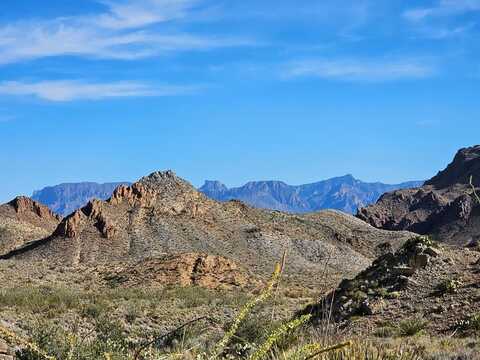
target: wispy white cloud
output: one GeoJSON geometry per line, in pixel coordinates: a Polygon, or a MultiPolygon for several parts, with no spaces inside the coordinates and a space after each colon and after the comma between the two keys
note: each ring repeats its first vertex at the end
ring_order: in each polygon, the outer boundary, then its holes
{"type": "Polygon", "coordinates": [[[169,85],[153,86],[146,84],[135,82],[117,82],[107,83],[89,82],[70,80],[63,80],[60,81],[20,82],[14,81],[4,82],[0,83],[0,94],[12,96],[32,96],[41,99],[54,102],[64,102],[78,100],[98,100],[108,98],[163,96],[174,96],[191,94],[196,92],[200,88],[197,86],[181,86],[169,85]]]}
{"type": "Polygon", "coordinates": [[[85,20],[103,28],[118,29],[137,28],[161,22],[164,22],[186,17],[191,9],[200,1],[196,0],[134,0],[120,1],[104,0],[103,3],[109,8],[109,12],[85,19],[85,20]]]}
{"type": "Polygon", "coordinates": [[[99,58],[122,59],[129,60],[153,56],[168,52],[194,50],[208,50],[213,48],[251,45],[255,42],[248,39],[242,39],[214,36],[198,36],[191,34],[162,31],[158,29],[151,28],[151,25],[163,23],[188,16],[189,11],[196,4],[198,0],[129,0],[120,2],[104,1],[108,11],[96,15],[58,18],[49,20],[35,21],[23,21],[0,26],[0,64],[5,64],[45,57],[68,55],[99,58]]]}
{"type": "Polygon", "coordinates": [[[408,10],[403,14],[406,19],[413,21],[420,21],[432,17],[442,17],[456,15],[474,11],[480,11],[480,0],[440,0],[438,5],[432,7],[422,8],[417,8],[408,10]]]}
{"type": "Polygon", "coordinates": [[[461,26],[450,27],[446,26],[439,26],[425,25],[421,26],[416,29],[419,34],[424,37],[432,39],[444,39],[451,38],[463,35],[467,33],[472,29],[473,29],[475,24],[471,23],[461,26]]]}
{"type": "Polygon", "coordinates": [[[377,60],[335,59],[314,59],[312,60],[303,60],[290,63],[283,68],[282,74],[285,78],[310,77],[348,81],[380,82],[406,79],[425,78],[431,76],[435,73],[434,67],[416,59],[388,60],[383,59],[377,60]]]}

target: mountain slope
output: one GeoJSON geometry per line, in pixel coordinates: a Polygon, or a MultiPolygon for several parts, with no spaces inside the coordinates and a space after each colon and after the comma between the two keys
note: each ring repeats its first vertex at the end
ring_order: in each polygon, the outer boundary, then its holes
{"type": "Polygon", "coordinates": [[[28,242],[40,239],[48,236],[53,232],[60,222],[60,217],[52,213],[47,207],[36,202],[26,197],[18,197],[8,203],[0,205],[0,255],[8,252],[28,242]]]}
{"type": "Polygon", "coordinates": [[[218,181],[207,181],[199,190],[215,200],[224,201],[235,199],[243,201],[254,207],[278,210],[296,213],[312,212],[324,209],[335,209],[354,214],[358,208],[374,203],[384,192],[400,189],[419,186],[423,183],[416,181],[393,185],[378,183],[366,183],[356,179],[350,175],[304,185],[294,186],[277,181],[268,181],[250,182],[241,187],[230,189],[218,181]]]}
{"type": "Polygon", "coordinates": [[[387,328],[391,334],[402,320],[422,319],[429,334],[447,334],[472,335],[475,331],[475,323],[468,326],[468,319],[480,312],[480,303],[478,299],[478,276],[480,269],[480,254],[476,251],[449,246],[439,247],[428,238],[419,237],[410,240],[396,252],[391,252],[376,259],[371,266],[350,280],[344,279],[336,289],[318,303],[308,306],[303,312],[313,314],[316,321],[321,322],[330,311],[333,320],[343,324],[343,328],[354,334],[367,334],[387,328]]]}
{"type": "Polygon", "coordinates": [[[116,188],[121,185],[129,185],[125,182],[100,184],[92,182],[84,182],[80,183],[67,183],[49,187],[33,192],[32,199],[41,203],[47,206],[54,212],[63,216],[68,215],[87,204],[93,198],[104,200],[108,199],[116,188]]]}
{"type": "Polygon", "coordinates": [[[221,203],[208,198],[171,171],[154,173],[129,186],[119,186],[108,201],[93,200],[84,207],[65,218],[51,237],[12,252],[3,258],[12,258],[28,260],[46,259],[50,262],[74,265],[92,265],[117,261],[134,261],[171,254],[198,252],[230,258],[252,270],[262,273],[270,272],[272,263],[281,258],[284,250],[288,250],[289,274],[312,282],[319,281],[314,275],[328,267],[332,274],[331,281],[347,274],[353,274],[366,267],[375,256],[383,252],[385,247],[397,247],[413,235],[407,232],[390,232],[376,229],[352,216],[335,211],[328,211],[301,216],[252,208],[238,201],[221,203]]]}
{"type": "Polygon", "coordinates": [[[474,199],[469,182],[471,176],[476,187],[480,186],[480,145],[468,148],[461,149],[446,169],[440,172],[423,186],[415,189],[400,190],[384,194],[375,205],[369,206],[360,210],[356,216],[376,227],[391,230],[408,230],[423,234],[431,234],[443,241],[455,244],[463,245],[473,241],[478,241],[480,232],[480,206],[474,199]]]}

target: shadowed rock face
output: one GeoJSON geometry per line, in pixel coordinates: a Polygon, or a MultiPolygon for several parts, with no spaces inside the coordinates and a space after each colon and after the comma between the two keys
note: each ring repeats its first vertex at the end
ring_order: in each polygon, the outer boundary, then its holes
{"type": "Polygon", "coordinates": [[[480,187],[480,145],[479,145],[468,148],[461,149],[456,155],[452,163],[449,164],[445,170],[441,171],[431,179],[424,184],[426,185],[430,185],[437,189],[442,189],[450,187],[456,184],[469,184],[471,175],[473,178],[473,183],[476,187],[480,187]]]}
{"type": "Polygon", "coordinates": [[[53,213],[49,208],[34,201],[27,197],[18,197],[8,203],[0,206],[0,255],[8,252],[28,242],[40,239],[48,236],[53,232],[60,222],[61,218],[53,213]]]}
{"type": "Polygon", "coordinates": [[[238,201],[218,202],[210,199],[170,171],[154,173],[129,186],[119,186],[108,201],[93,200],[63,220],[52,236],[22,249],[18,249],[4,257],[31,260],[44,260],[70,265],[88,265],[107,264],[113,261],[141,261],[148,258],[185,253],[204,253],[231,259],[254,272],[269,273],[273,264],[281,258],[284,250],[288,250],[288,270],[293,274],[306,278],[311,282],[319,281],[313,274],[321,273],[327,265],[339,277],[345,274],[352,274],[367,266],[374,257],[380,253],[385,245],[396,248],[413,235],[406,232],[394,233],[376,229],[349,215],[335,211],[326,211],[302,216],[252,208],[238,201]]]}
{"type": "Polygon", "coordinates": [[[384,194],[376,204],[359,210],[357,217],[378,228],[393,230],[406,230],[424,234],[431,234],[446,242],[457,244],[465,244],[475,239],[480,233],[480,207],[472,195],[472,190],[469,183],[472,176],[476,187],[480,186],[480,145],[469,148],[461,149],[447,168],[428,181],[420,188],[400,190],[384,194]]]}

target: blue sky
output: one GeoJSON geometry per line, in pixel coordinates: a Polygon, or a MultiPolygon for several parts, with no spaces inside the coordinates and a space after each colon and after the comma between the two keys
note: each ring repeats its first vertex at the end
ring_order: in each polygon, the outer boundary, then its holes
{"type": "Polygon", "coordinates": [[[0,202],[51,184],[86,180],[101,181],[134,180],[154,170],[172,169],[198,186],[206,179],[219,179],[229,185],[238,185],[253,179],[280,179],[295,185],[349,173],[363,180],[391,182],[429,178],[448,163],[458,148],[479,143],[480,125],[480,0],[435,0],[431,1],[369,0],[276,0],[80,0],[12,0],[2,0],[0,8],[0,202]]]}

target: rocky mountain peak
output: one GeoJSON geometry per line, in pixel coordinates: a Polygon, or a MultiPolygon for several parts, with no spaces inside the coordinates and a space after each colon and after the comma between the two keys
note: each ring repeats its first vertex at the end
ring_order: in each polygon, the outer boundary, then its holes
{"type": "Polygon", "coordinates": [[[137,203],[142,206],[152,206],[158,199],[167,200],[165,199],[177,200],[190,194],[194,197],[200,194],[190,183],[179,177],[171,170],[154,172],[142,178],[137,182],[129,186],[122,185],[117,188],[108,202],[112,204],[118,204],[125,200],[132,204],[137,203]]]}
{"type": "Polygon", "coordinates": [[[91,224],[96,228],[103,238],[112,239],[118,231],[120,225],[114,220],[119,214],[123,213],[125,206],[130,209],[142,209],[149,208],[165,215],[174,215],[184,214],[194,217],[204,212],[204,205],[202,201],[206,201],[205,196],[199,192],[188,182],[180,178],[171,170],[160,172],[155,172],[142,178],[130,186],[121,185],[116,188],[111,198],[106,201],[94,199],[88,202],[85,206],[68,216],[57,229],[54,235],[69,238],[77,238],[85,224],[91,224]]]}
{"type": "Polygon", "coordinates": [[[7,204],[12,207],[17,214],[22,215],[27,214],[32,215],[32,214],[37,216],[48,221],[60,221],[61,217],[53,213],[48,207],[41,204],[35,201],[30,198],[23,196],[19,196],[14,199],[7,204]]]}
{"type": "Polygon", "coordinates": [[[425,185],[431,185],[438,189],[442,189],[457,184],[469,184],[470,178],[472,175],[475,186],[480,186],[480,144],[472,147],[464,148],[458,151],[453,161],[449,164],[445,170],[441,171],[434,177],[425,183],[425,185]]]}
{"type": "Polygon", "coordinates": [[[217,180],[212,181],[210,180],[206,180],[203,186],[199,189],[201,192],[216,193],[223,193],[229,190],[228,189],[222,182],[221,182],[217,180]]]}

